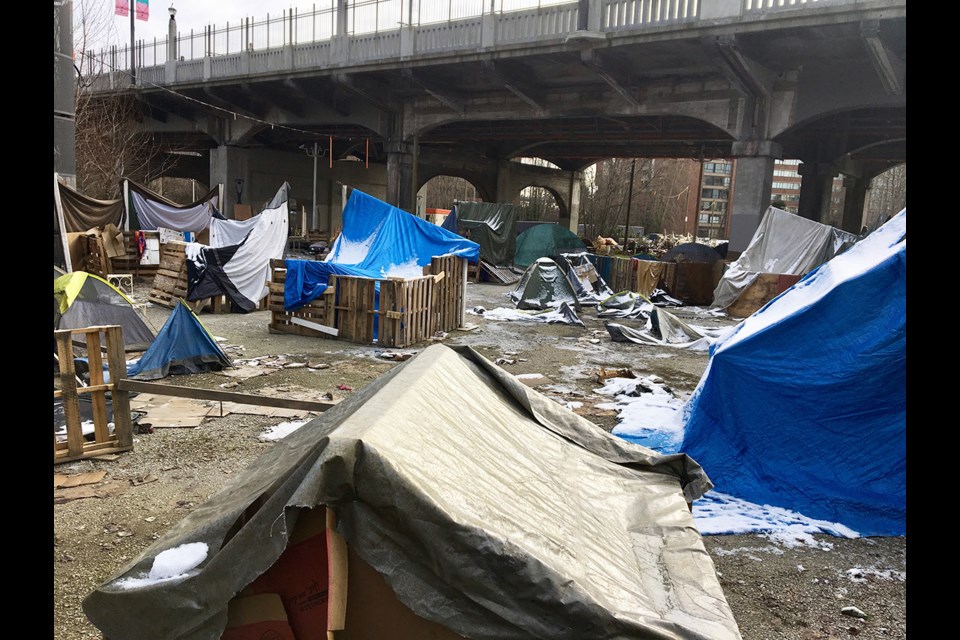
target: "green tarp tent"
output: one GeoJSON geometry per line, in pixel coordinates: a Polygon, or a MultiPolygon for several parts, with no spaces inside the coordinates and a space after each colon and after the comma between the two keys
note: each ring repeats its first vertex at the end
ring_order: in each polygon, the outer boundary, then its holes
{"type": "Polygon", "coordinates": [[[544,257],[550,257],[562,253],[572,253],[584,251],[586,247],[579,237],[567,229],[557,224],[544,223],[534,226],[517,236],[514,263],[518,268],[525,269],[539,258],[544,257]]]}

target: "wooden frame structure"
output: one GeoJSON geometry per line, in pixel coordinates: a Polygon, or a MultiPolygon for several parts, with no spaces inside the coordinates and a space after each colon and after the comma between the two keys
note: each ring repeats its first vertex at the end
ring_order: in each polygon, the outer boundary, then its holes
{"type": "Polygon", "coordinates": [[[134,449],[129,398],[129,393],[119,388],[118,383],[127,375],[121,326],[111,325],[54,331],[59,367],[60,389],[54,391],[54,399],[61,397],[66,425],[66,442],[59,442],[54,434],[54,464],[134,449]],[[90,373],[90,385],[85,387],[79,386],[74,363],[73,343],[78,333],[85,339],[90,373]],[[87,442],[83,436],[80,409],[80,396],[90,394],[94,424],[94,442],[87,442]],[[109,432],[107,406],[107,393],[112,403],[114,432],[109,432]],[[109,382],[105,382],[103,351],[105,347],[109,382]]]}
{"type": "Polygon", "coordinates": [[[371,344],[391,348],[404,348],[430,339],[438,332],[447,332],[462,326],[465,313],[465,292],[468,276],[467,260],[449,255],[432,258],[430,266],[424,268],[425,275],[417,278],[369,278],[346,276],[330,276],[328,287],[320,297],[294,312],[284,310],[284,295],[286,268],[283,260],[272,261],[272,280],[270,287],[271,332],[344,339],[359,344],[371,344]]]}
{"type": "Polygon", "coordinates": [[[685,262],[664,262],[627,257],[591,255],[590,259],[595,264],[598,273],[615,292],[630,290],[649,297],[656,287],[664,289],[672,296],[687,304],[695,305],[710,304],[713,300],[713,293],[727,265],[722,261],[711,263],[685,262]]]}

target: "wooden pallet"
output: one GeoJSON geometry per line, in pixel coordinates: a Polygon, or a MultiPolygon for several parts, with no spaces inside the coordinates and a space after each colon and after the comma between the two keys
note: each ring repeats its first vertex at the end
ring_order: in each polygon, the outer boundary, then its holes
{"type": "Polygon", "coordinates": [[[188,281],[185,248],[187,243],[177,242],[168,242],[162,246],[160,263],[157,269],[152,288],[148,295],[148,299],[154,303],[171,309],[175,307],[181,297],[186,300],[188,288],[188,281]]]}
{"type": "Polygon", "coordinates": [[[376,279],[342,276],[331,277],[331,284],[335,297],[336,327],[340,338],[359,344],[372,344],[392,348],[403,348],[428,340],[436,331],[436,308],[434,302],[435,276],[429,275],[419,278],[406,279],[398,278],[376,279]],[[379,305],[376,291],[379,284],[379,305]]]}
{"type": "Polygon", "coordinates": [[[133,446],[131,418],[128,392],[119,389],[116,384],[127,375],[121,327],[112,325],[54,331],[59,367],[59,389],[54,391],[54,398],[61,398],[66,422],[66,442],[60,442],[54,434],[54,464],[100,455],[131,450],[133,446]],[[73,343],[77,337],[85,340],[90,376],[90,386],[79,386],[74,361],[73,343]],[[93,411],[94,441],[90,442],[83,438],[79,403],[81,394],[90,394],[93,411]],[[111,435],[108,428],[107,397],[108,392],[112,403],[114,431],[111,435]],[[103,351],[105,347],[109,383],[105,382],[103,366],[103,351]]]}
{"type": "Polygon", "coordinates": [[[436,322],[437,331],[449,332],[463,325],[466,305],[465,292],[468,275],[468,264],[465,259],[454,256],[435,257],[431,260],[430,273],[436,276],[443,274],[443,278],[435,282],[436,322]]]}
{"type": "Polygon", "coordinates": [[[110,271],[110,265],[101,235],[99,233],[86,236],[86,253],[82,270],[93,274],[105,279],[110,271]]]}
{"type": "Polygon", "coordinates": [[[327,326],[333,329],[333,299],[334,290],[330,285],[321,297],[312,301],[297,311],[291,312],[284,310],[284,290],[286,275],[286,269],[284,260],[273,259],[271,263],[271,280],[268,284],[269,293],[266,299],[266,307],[270,312],[269,332],[329,338],[337,337],[330,333],[311,328],[302,324],[298,324],[298,320],[311,325],[327,326]]]}

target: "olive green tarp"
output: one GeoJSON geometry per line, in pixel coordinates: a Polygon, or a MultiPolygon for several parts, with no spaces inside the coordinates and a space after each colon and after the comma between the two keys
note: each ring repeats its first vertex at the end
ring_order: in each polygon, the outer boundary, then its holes
{"type": "Polygon", "coordinates": [[[544,257],[550,257],[563,253],[572,253],[585,251],[585,246],[581,239],[569,230],[557,224],[544,223],[532,227],[517,236],[514,263],[518,268],[525,269],[539,258],[544,257]]]}

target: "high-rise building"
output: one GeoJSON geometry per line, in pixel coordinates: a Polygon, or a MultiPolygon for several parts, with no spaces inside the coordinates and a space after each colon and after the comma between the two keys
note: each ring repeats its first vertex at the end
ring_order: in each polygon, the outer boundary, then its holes
{"type": "Polygon", "coordinates": [[[732,200],[733,188],[734,160],[715,159],[704,162],[701,181],[699,204],[694,232],[695,237],[717,239],[729,237],[729,213],[732,200]]]}

